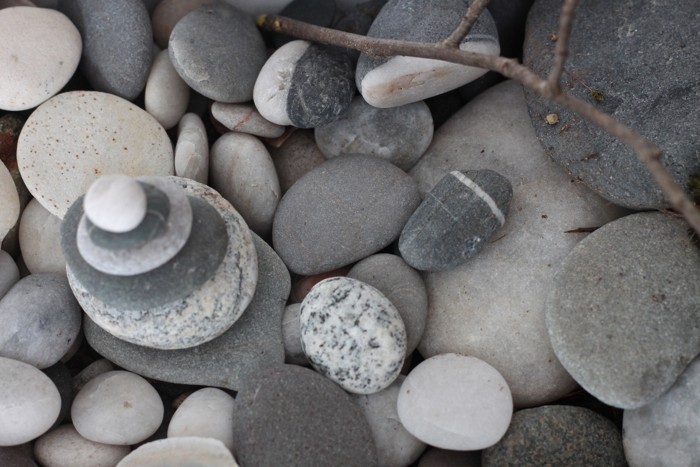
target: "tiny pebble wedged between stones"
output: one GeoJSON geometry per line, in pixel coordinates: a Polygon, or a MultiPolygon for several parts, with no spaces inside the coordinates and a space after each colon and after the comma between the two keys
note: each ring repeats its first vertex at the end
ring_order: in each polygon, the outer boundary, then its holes
{"type": "Polygon", "coordinates": [[[269,147],[269,152],[272,158],[279,180],[281,190],[283,195],[298,179],[316,167],[322,164],[326,160],[316,144],[312,130],[303,130],[299,129],[294,131],[284,142],[279,148],[269,147]]]}

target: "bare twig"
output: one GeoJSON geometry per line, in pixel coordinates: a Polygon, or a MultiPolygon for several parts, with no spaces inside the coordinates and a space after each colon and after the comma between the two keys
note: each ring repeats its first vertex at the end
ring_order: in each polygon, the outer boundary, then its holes
{"type": "Polygon", "coordinates": [[[471,29],[487,6],[490,2],[490,0],[476,0],[471,3],[457,28],[442,42],[442,45],[453,48],[458,48],[463,39],[468,35],[471,29]]]}
{"type": "Polygon", "coordinates": [[[575,10],[578,4],[579,0],[566,0],[561,9],[559,27],[558,36],[553,63],[548,79],[549,84],[556,90],[560,90],[560,82],[564,67],[565,62],[568,56],[569,50],[568,46],[575,14],[575,10]]]}
{"type": "MultiPolygon", "coordinates": [[[[513,59],[464,51],[453,47],[448,47],[441,43],[425,43],[386,39],[372,38],[317,26],[279,16],[263,16],[258,19],[258,23],[261,27],[301,39],[355,49],[374,56],[409,56],[441,60],[495,71],[508,78],[518,81],[526,88],[567,108],[616,137],[635,150],[667,197],[673,208],[680,212],[695,231],[700,233],[700,212],[660,161],[661,149],[595,106],[565,93],[559,86],[552,86],[549,81],[538,76],[531,70],[513,59]]],[[[562,65],[554,64],[563,70],[563,63],[568,53],[568,42],[573,16],[572,12],[568,19],[562,21],[560,25],[559,40],[562,40],[562,50],[557,54],[562,65]]],[[[567,0],[563,8],[574,7],[577,2],[573,0],[567,0]]],[[[555,79],[559,82],[561,70],[555,73],[555,79]]]]}

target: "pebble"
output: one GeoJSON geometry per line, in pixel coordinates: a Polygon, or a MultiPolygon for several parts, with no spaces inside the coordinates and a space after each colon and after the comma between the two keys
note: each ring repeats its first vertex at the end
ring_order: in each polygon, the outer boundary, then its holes
{"type": "Polygon", "coordinates": [[[66,466],[79,467],[113,466],[131,452],[131,447],[105,444],[91,441],[81,436],[72,424],[65,424],[43,435],[35,441],[33,451],[36,459],[43,467],[62,467],[66,466]]]}
{"type": "Polygon", "coordinates": [[[151,272],[130,276],[120,276],[104,274],[89,266],[78,251],[76,240],[77,227],[82,214],[80,199],[76,202],[67,215],[62,227],[62,246],[68,265],[68,276],[72,290],[88,315],[109,332],[120,338],[136,344],[162,349],[180,349],[200,345],[221,335],[239,318],[252,299],[258,275],[257,260],[251,234],[240,215],[212,188],[184,178],[141,177],[139,181],[185,192],[195,214],[190,236],[184,248],[171,260],[151,272]]]}
{"type": "Polygon", "coordinates": [[[118,339],[102,329],[89,319],[85,319],[84,330],[86,338],[91,347],[117,365],[150,378],[176,383],[215,386],[238,391],[247,378],[262,368],[283,363],[284,354],[281,324],[284,306],[290,290],[290,276],[284,264],[271,247],[254,234],[253,239],[258,256],[259,276],[253,299],[239,320],[219,337],[193,348],[177,350],[161,350],[139,346],[118,339]]]}
{"type": "Polygon", "coordinates": [[[216,439],[224,443],[227,449],[233,451],[233,426],[234,398],[222,390],[215,388],[203,388],[189,395],[176,410],[168,426],[167,434],[168,438],[193,436],[216,439]]]}
{"type": "Polygon", "coordinates": [[[270,122],[261,116],[253,104],[230,104],[214,102],[211,107],[211,111],[212,117],[230,131],[244,133],[265,138],[276,138],[282,136],[285,131],[285,127],[270,122]]]}
{"type": "Polygon", "coordinates": [[[443,177],[453,170],[494,170],[508,178],[514,187],[508,219],[494,243],[485,246],[481,253],[462,265],[451,270],[423,275],[428,293],[429,309],[425,332],[418,349],[425,358],[444,353],[458,353],[480,358],[496,368],[508,382],[516,407],[543,405],[561,398],[572,390],[576,384],[557,359],[551,346],[544,323],[545,298],[552,287],[556,267],[585,234],[564,233],[575,228],[599,226],[620,215],[620,211],[583,186],[575,183],[542,150],[530,123],[522,87],[515,82],[507,81],[494,87],[469,103],[440,128],[427,152],[411,171],[422,193],[427,193],[443,177]]]}
{"type": "Polygon", "coordinates": [[[3,201],[0,208],[0,242],[2,242],[7,234],[15,225],[20,215],[20,201],[17,189],[10,172],[4,164],[0,162],[0,197],[3,201]]]}
{"type": "Polygon", "coordinates": [[[406,376],[400,375],[392,384],[383,390],[374,394],[364,395],[351,394],[352,398],[362,410],[370,425],[377,450],[379,465],[386,467],[402,467],[407,466],[415,462],[427,446],[408,432],[401,423],[397,411],[397,401],[401,386],[406,376]]]}
{"type": "Polygon", "coordinates": [[[490,467],[509,465],[553,465],[626,466],[621,434],[612,421],[591,410],[581,407],[559,405],[555,406],[544,406],[515,412],[505,436],[496,444],[482,451],[482,467],[490,467]]]}
{"type": "Polygon", "coordinates": [[[60,247],[60,230],[61,220],[43,207],[34,197],[27,205],[22,214],[19,226],[19,243],[23,261],[28,270],[32,273],[52,273],[66,275],[66,262],[60,247]]]}
{"type": "Polygon", "coordinates": [[[351,267],[347,266],[322,273],[309,276],[303,276],[295,275],[295,279],[293,283],[289,298],[289,303],[301,303],[315,285],[325,279],[335,277],[346,276],[351,267]]]}
{"type": "Polygon", "coordinates": [[[17,265],[10,254],[0,249],[0,299],[20,280],[20,273],[17,265]]]}
{"type": "MultiPolygon", "coordinates": [[[[487,70],[428,59],[398,56],[386,57],[373,57],[363,53],[358,60],[356,72],[356,84],[365,100],[373,106],[383,108],[400,106],[438,95],[459,87],[482,76],[487,70]]],[[[384,6],[375,19],[367,34],[370,37],[426,42],[437,42],[449,36],[466,12],[465,2],[461,0],[440,0],[428,3],[418,0],[391,0],[384,6]]],[[[460,49],[491,55],[499,55],[500,49],[496,27],[493,19],[486,9],[477,21],[469,34],[460,44],[460,49]]]]}
{"type": "Polygon", "coordinates": [[[340,49],[300,40],[294,40],[277,49],[269,58],[260,71],[256,81],[253,96],[256,108],[265,119],[282,126],[291,125],[301,128],[313,128],[334,121],[348,108],[355,92],[352,63],[349,56],[340,49]]]}
{"type": "Polygon", "coordinates": [[[107,372],[117,370],[113,363],[103,357],[91,363],[74,376],[73,381],[73,392],[77,393],[93,378],[107,372]]]}
{"type": "Polygon", "coordinates": [[[141,376],[125,371],[111,371],[97,376],[88,382],[75,397],[71,410],[71,418],[78,433],[86,439],[100,443],[116,445],[133,445],[145,440],[157,430],[163,419],[164,407],[158,392],[141,376]]]}
{"type": "Polygon", "coordinates": [[[71,20],[77,28],[83,41],[83,49],[80,69],[95,90],[110,93],[128,100],[134,100],[144,89],[152,61],[152,52],[153,36],[149,14],[142,0],[125,0],[117,2],[102,2],[98,0],[72,0],[67,2],[60,2],[60,8],[71,20]]]}
{"type": "Polygon", "coordinates": [[[184,16],[175,26],[170,36],[168,50],[172,63],[180,76],[195,91],[215,101],[230,103],[246,102],[252,99],[255,80],[267,57],[264,41],[252,17],[232,6],[224,3],[214,3],[197,8],[184,16]]]}
{"type": "MultiPolygon", "coordinates": [[[[576,13],[578,19],[571,35],[565,74],[561,85],[575,96],[613,116],[665,150],[660,160],[681,187],[687,187],[690,176],[700,174],[700,162],[695,141],[700,120],[700,93],[696,92],[699,82],[696,70],[700,68],[700,42],[688,39],[696,33],[693,18],[697,19],[698,4],[693,0],[676,1],[665,0],[657,2],[623,3],[612,9],[597,3],[583,3],[576,13]],[[673,35],[657,27],[659,23],[675,25],[673,35]]],[[[639,210],[669,207],[668,200],[634,150],[583,119],[550,102],[528,93],[528,105],[534,128],[548,154],[574,176],[613,203],[639,210]],[[557,113],[560,124],[548,125],[544,119],[550,113],[557,113]]],[[[557,0],[538,0],[533,5],[529,15],[524,47],[524,63],[541,76],[549,71],[556,43],[549,39],[550,33],[557,30],[560,4],[557,0]]]]}
{"type": "Polygon", "coordinates": [[[30,274],[19,280],[4,296],[0,301],[0,315],[4,324],[0,328],[0,355],[22,361],[41,369],[49,367],[59,361],[68,351],[80,332],[82,312],[72,293],[65,277],[50,273],[30,274]]]}
{"type": "Polygon", "coordinates": [[[167,130],[176,126],[187,110],[190,96],[190,87],[180,78],[171,61],[167,50],[162,50],[155,56],[145,87],[145,110],[150,114],[167,130]]]}
{"type": "Polygon", "coordinates": [[[505,223],[513,191],[510,181],[498,173],[491,170],[467,171],[458,171],[454,170],[442,178],[428,193],[406,224],[399,239],[399,251],[406,262],[416,269],[426,271],[440,271],[457,267],[478,254],[505,223]]]}
{"type": "Polygon", "coordinates": [[[146,193],[143,187],[133,178],[123,174],[104,175],[91,184],[83,200],[83,207],[86,217],[95,226],[110,233],[123,233],[131,231],[137,227],[144,219],[148,210],[146,193]]]}
{"type": "Polygon", "coordinates": [[[306,366],[310,365],[304,353],[301,341],[301,324],[300,319],[301,303],[294,303],[285,307],[282,324],[282,329],[285,353],[285,362],[291,364],[306,366]]]}
{"type": "Polygon", "coordinates": [[[555,353],[572,377],[587,391],[606,404],[625,409],[635,409],[647,405],[667,391],[700,351],[700,335],[697,331],[700,315],[700,250],[688,238],[688,227],[684,221],[661,212],[632,214],[605,225],[580,242],[560,265],[554,284],[547,298],[546,324],[555,353]]]}
{"type": "Polygon", "coordinates": [[[209,162],[209,148],[206,129],[200,117],[194,113],[186,113],[181,119],[178,126],[174,158],[175,166],[175,175],[182,177],[191,179],[200,183],[206,184],[208,180],[209,162]]]}
{"type": "Polygon", "coordinates": [[[479,450],[496,444],[507,431],[513,411],[513,402],[507,382],[495,368],[478,358],[454,354],[443,354],[426,359],[411,370],[401,386],[397,404],[399,419],[408,432],[429,445],[449,450],[479,450]]]}
{"type": "Polygon", "coordinates": [[[22,444],[37,438],[50,429],[59,414],[61,407],[61,397],[56,387],[49,377],[33,366],[10,358],[0,357],[0,381],[4,381],[0,389],[0,438],[0,446],[13,446],[22,444]]]}
{"type": "Polygon", "coordinates": [[[262,370],[256,375],[248,379],[237,394],[234,415],[234,442],[237,460],[244,466],[300,466],[329,465],[366,467],[379,465],[370,426],[359,408],[341,388],[328,379],[309,369],[293,365],[283,365],[262,370]]]}
{"type": "Polygon", "coordinates": [[[312,130],[296,130],[289,137],[279,148],[271,147],[268,148],[274,164],[278,177],[282,194],[286,193],[291,186],[305,174],[323,163],[326,159],[316,144],[312,130]]]}
{"type": "Polygon", "coordinates": [[[404,324],[396,307],[378,290],[360,281],[344,277],[336,277],[323,280],[314,286],[301,304],[300,317],[301,342],[304,353],[314,368],[349,392],[360,394],[373,394],[387,387],[399,376],[406,354],[406,333],[404,324]]]}
{"type": "Polygon", "coordinates": [[[428,298],[424,283],[418,272],[413,269],[400,257],[392,254],[380,253],[366,258],[355,264],[347,273],[347,277],[361,281],[379,290],[397,309],[405,326],[407,338],[407,355],[412,353],[419,343],[424,331],[428,312],[428,298]]]}
{"type": "Polygon", "coordinates": [[[392,164],[372,156],[353,155],[329,160],[308,173],[294,184],[281,199],[275,214],[272,233],[273,245],[290,270],[298,274],[311,275],[335,269],[347,265],[377,252],[387,246],[397,238],[403,226],[421,201],[415,182],[404,172],[392,164]]]}
{"type": "Polygon", "coordinates": [[[212,145],[210,159],[210,185],[225,197],[242,216],[252,231],[264,238],[270,235],[274,215],[281,196],[281,192],[274,164],[264,144],[252,135],[231,132],[223,135],[212,145]]]}
{"type": "Polygon", "coordinates": [[[171,33],[177,22],[190,12],[204,5],[212,3],[212,0],[160,0],[151,15],[151,21],[153,33],[155,41],[159,48],[164,50],[168,48],[168,44],[171,33]]]}
{"type": "Polygon", "coordinates": [[[360,96],[356,96],[348,108],[334,121],[325,125],[317,126],[314,131],[316,142],[326,158],[330,158],[348,154],[363,154],[372,155],[387,160],[403,170],[408,171],[429,146],[433,136],[433,120],[428,106],[422,101],[392,108],[384,109],[371,106],[360,96]]]}
{"type": "Polygon", "coordinates": [[[12,111],[28,110],[37,106],[60,91],[68,82],[76,70],[81,57],[82,45],[81,35],[71,21],[63,14],[55,10],[25,6],[13,8],[5,8],[0,11],[0,61],[3,65],[0,74],[0,109],[12,111]]]}
{"type": "Polygon", "coordinates": [[[175,438],[160,439],[143,444],[133,451],[119,462],[115,467],[189,467],[196,466],[219,467],[239,467],[231,453],[220,441],[214,439],[197,437],[179,437],[175,438]]]}
{"type": "Polygon", "coordinates": [[[700,367],[700,359],[696,358],[668,391],[651,403],[639,409],[625,410],[623,416],[623,441],[626,457],[630,465],[685,465],[690,466],[700,464],[700,447],[698,443],[700,436],[700,367]]]}
{"type": "Polygon", "coordinates": [[[17,160],[22,177],[31,193],[48,211],[62,219],[71,204],[81,195],[85,193],[92,182],[104,174],[121,173],[133,176],[142,175],[171,175],[173,171],[173,155],[172,146],[167,134],[156,120],[140,108],[117,96],[94,91],[75,91],[60,94],[45,102],[30,115],[21,132],[17,147],[17,160]]]}

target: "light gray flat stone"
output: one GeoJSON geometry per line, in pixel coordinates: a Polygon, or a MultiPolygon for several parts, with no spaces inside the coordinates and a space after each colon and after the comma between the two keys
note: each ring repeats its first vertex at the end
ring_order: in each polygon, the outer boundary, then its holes
{"type": "Polygon", "coordinates": [[[145,87],[145,110],[152,115],[166,130],[175,127],[185,113],[189,104],[190,88],[181,78],[173,66],[167,50],[162,50],[154,59],[145,87]]]}

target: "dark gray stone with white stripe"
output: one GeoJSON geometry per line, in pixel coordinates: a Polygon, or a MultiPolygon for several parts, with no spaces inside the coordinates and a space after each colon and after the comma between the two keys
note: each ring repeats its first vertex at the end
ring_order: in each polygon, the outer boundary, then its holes
{"type": "Polygon", "coordinates": [[[399,240],[399,250],[405,261],[414,268],[426,271],[440,271],[456,267],[477,254],[499,228],[503,226],[512,195],[512,186],[508,179],[491,170],[463,171],[454,171],[445,176],[426,196],[424,200],[405,225],[399,240]]]}

